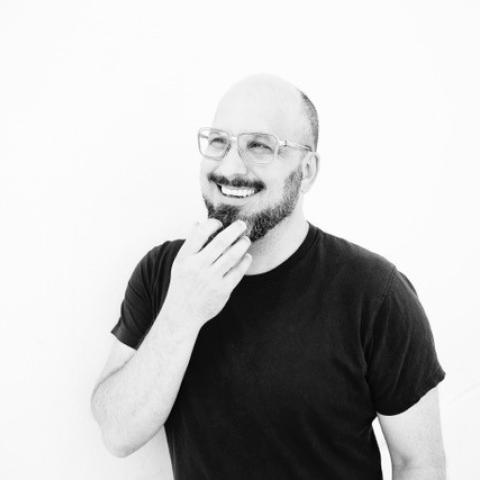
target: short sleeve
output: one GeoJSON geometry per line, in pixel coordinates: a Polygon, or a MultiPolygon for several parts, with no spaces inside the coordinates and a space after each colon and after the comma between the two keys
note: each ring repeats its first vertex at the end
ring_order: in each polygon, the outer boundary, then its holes
{"type": "Polygon", "coordinates": [[[149,329],[154,321],[154,313],[151,287],[152,281],[152,251],[150,251],[139,261],[129,279],[120,309],[120,316],[116,324],[111,331],[117,339],[131,347],[137,349],[149,329]]]}
{"type": "Polygon", "coordinates": [[[373,321],[366,350],[367,376],[373,404],[376,412],[385,415],[399,414],[412,406],[426,393],[444,379],[445,373],[438,360],[433,336],[429,321],[412,284],[408,278],[394,267],[390,278],[388,287],[373,321]]]}

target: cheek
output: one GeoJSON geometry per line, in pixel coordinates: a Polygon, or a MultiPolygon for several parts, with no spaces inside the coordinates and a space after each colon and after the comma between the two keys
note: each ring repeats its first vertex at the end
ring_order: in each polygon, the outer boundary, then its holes
{"type": "Polygon", "coordinates": [[[271,178],[273,179],[265,180],[264,183],[264,188],[263,192],[269,197],[277,197],[281,195],[283,190],[284,182],[283,177],[282,179],[276,178],[271,178]]]}

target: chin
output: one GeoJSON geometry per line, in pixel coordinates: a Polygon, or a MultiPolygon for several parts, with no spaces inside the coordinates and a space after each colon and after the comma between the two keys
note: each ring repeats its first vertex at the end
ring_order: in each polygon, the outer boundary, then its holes
{"type": "Polygon", "coordinates": [[[202,196],[207,210],[209,218],[214,218],[220,220],[225,228],[238,219],[244,220],[248,223],[248,218],[241,214],[241,209],[237,206],[221,202],[217,203],[209,199],[205,196],[202,196]]]}

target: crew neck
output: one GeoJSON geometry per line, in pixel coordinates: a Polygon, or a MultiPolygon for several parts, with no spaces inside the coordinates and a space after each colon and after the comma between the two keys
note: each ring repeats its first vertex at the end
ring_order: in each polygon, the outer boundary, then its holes
{"type": "Polygon", "coordinates": [[[272,269],[261,273],[249,275],[244,275],[240,283],[244,285],[251,285],[266,282],[274,281],[282,277],[296,265],[305,255],[314,243],[320,233],[320,229],[307,220],[308,226],[308,230],[304,239],[298,248],[288,257],[283,262],[272,269]]]}

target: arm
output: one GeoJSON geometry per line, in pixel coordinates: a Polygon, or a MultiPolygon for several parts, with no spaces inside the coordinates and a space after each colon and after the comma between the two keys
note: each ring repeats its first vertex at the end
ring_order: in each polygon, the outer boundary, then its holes
{"type": "Polygon", "coordinates": [[[100,426],[105,444],[113,454],[123,457],[136,451],[155,435],[167,419],[175,400],[192,352],[199,331],[195,328],[187,327],[190,323],[163,308],[138,350],[124,366],[100,383],[92,394],[91,406],[93,415],[100,426]]]}
{"type": "Polygon", "coordinates": [[[446,480],[446,463],[441,431],[438,395],[438,387],[435,387],[422,397],[418,402],[402,413],[395,415],[378,415],[381,428],[386,440],[392,462],[392,480],[446,480]]]}
{"type": "MultiPolygon", "coordinates": [[[[102,431],[105,445],[115,455],[126,456],[143,446],[165,423],[173,406],[192,353],[195,342],[202,326],[223,309],[233,290],[250,266],[252,256],[246,253],[250,243],[247,237],[239,238],[246,228],[245,222],[234,222],[219,233],[204,247],[208,238],[223,225],[219,220],[209,218],[194,227],[177,254],[171,268],[171,275],[167,296],[158,315],[136,353],[97,386],[92,395],[91,402],[92,412],[102,431]]],[[[140,318],[143,311],[147,311],[147,319],[151,318],[148,307],[150,293],[142,278],[141,263],[132,280],[137,290],[129,285],[131,297],[126,310],[130,310],[140,318]]],[[[117,364],[118,358],[114,355],[111,363],[117,364]]],[[[118,356],[123,361],[124,353],[118,356]]]]}

